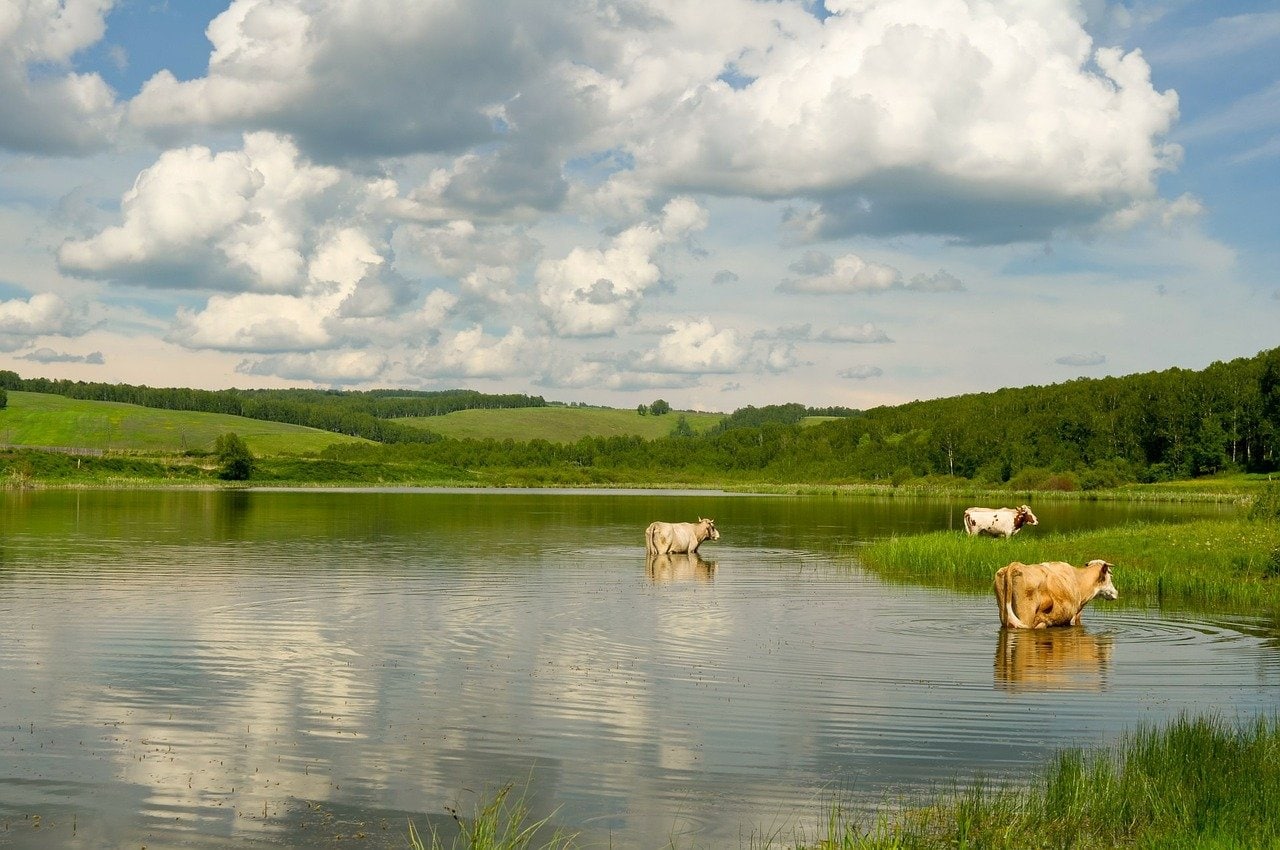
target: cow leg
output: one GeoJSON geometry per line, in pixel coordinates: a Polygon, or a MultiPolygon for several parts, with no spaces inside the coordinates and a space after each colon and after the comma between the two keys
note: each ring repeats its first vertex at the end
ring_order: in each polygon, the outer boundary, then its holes
{"type": "Polygon", "coordinates": [[[1006,628],[1010,625],[1006,611],[1007,595],[1008,590],[1007,585],[1007,567],[1003,567],[996,572],[993,584],[993,588],[996,599],[1001,626],[1006,628]]]}
{"type": "Polygon", "coordinates": [[[1019,602],[1025,594],[1025,578],[1021,570],[1017,567],[1006,567],[1007,575],[1005,606],[1005,626],[1012,628],[1031,628],[1032,624],[1025,621],[1019,615],[1017,610],[1019,602]]]}

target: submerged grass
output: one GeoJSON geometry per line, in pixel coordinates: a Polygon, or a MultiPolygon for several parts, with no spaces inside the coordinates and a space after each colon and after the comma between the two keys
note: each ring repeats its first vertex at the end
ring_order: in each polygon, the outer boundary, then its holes
{"type": "Polygon", "coordinates": [[[937,532],[914,536],[890,537],[874,541],[856,551],[857,559],[866,567],[890,581],[928,585],[969,592],[989,592],[995,571],[1010,562],[1066,561],[1079,566],[1099,557],[1116,565],[1115,582],[1120,591],[1120,604],[1225,612],[1280,612],[1280,522],[1239,518],[1168,524],[1134,524],[1106,529],[1061,533],[1024,533],[1006,540],[968,536],[960,532],[937,532]]]}

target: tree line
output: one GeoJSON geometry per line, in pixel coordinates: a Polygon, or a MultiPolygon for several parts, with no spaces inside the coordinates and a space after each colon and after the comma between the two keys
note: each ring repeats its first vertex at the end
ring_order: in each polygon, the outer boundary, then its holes
{"type": "Polygon", "coordinates": [[[429,463],[464,470],[563,470],[567,477],[620,481],[733,479],[787,482],[900,481],[931,476],[950,476],[983,484],[1082,489],[1201,476],[1231,470],[1266,472],[1280,470],[1280,352],[1279,348],[1194,371],[1178,368],[1114,378],[1080,379],[1052,385],[1005,389],[858,411],[791,404],[740,408],[702,435],[679,429],[666,438],[589,437],[567,444],[540,440],[452,439],[388,420],[387,416],[434,415],[467,406],[543,406],[544,399],[524,395],[490,396],[463,390],[441,392],[280,390],[196,391],[19,378],[15,373],[0,371],[0,388],[62,394],[176,409],[206,410],[305,425],[368,438],[381,445],[331,446],[328,459],[364,463],[429,463]],[[838,418],[811,425],[813,415],[838,418]]]}
{"type": "Polygon", "coordinates": [[[1039,488],[1084,489],[1203,476],[1230,470],[1268,472],[1280,469],[1280,348],[1195,371],[1177,368],[1116,378],[1087,379],[874,408],[860,412],[836,409],[841,418],[812,425],[803,422],[815,408],[785,405],[740,409],[706,433],[647,440],[637,437],[589,437],[567,444],[544,441],[446,439],[419,446],[334,446],[327,454],[335,459],[387,462],[427,462],[469,470],[561,469],[589,473],[601,480],[740,480],[790,482],[895,482],[932,476],[949,476],[984,484],[1039,488]]]}

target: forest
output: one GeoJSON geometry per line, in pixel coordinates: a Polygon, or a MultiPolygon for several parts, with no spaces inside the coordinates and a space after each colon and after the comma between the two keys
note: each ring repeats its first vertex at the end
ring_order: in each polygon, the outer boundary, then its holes
{"type": "Polygon", "coordinates": [[[741,408],[701,435],[674,426],[670,437],[650,441],[637,437],[587,437],[572,443],[444,438],[420,427],[389,421],[391,417],[425,417],[473,407],[508,408],[547,405],[541,396],[485,394],[473,391],[184,390],[21,378],[14,372],[0,371],[0,390],[25,390],[175,409],[212,411],[304,425],[368,438],[378,444],[331,446],[324,459],[357,464],[429,464],[474,471],[561,470],[563,480],[731,480],[781,482],[895,482],[938,476],[1037,489],[1087,490],[1129,483],[1194,478],[1227,471],[1272,472],[1280,468],[1280,352],[1279,348],[1197,370],[1180,369],[969,394],[858,411],[791,404],[741,408]]]}

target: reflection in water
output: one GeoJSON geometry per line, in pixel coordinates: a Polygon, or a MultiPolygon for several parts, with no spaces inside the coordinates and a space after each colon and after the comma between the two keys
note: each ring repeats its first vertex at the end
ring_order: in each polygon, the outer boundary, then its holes
{"type": "Polygon", "coordinates": [[[995,657],[994,678],[996,688],[1016,692],[1028,692],[1054,690],[1105,691],[1108,687],[1108,673],[1112,656],[1113,638],[1111,634],[1095,635],[1078,626],[1063,628],[1029,629],[1000,629],[995,657]]]}
{"type": "Polygon", "coordinates": [[[693,581],[708,582],[714,578],[717,565],[715,561],[706,561],[697,552],[667,554],[647,553],[647,572],[650,580],[655,584],[680,583],[693,581]]]}

